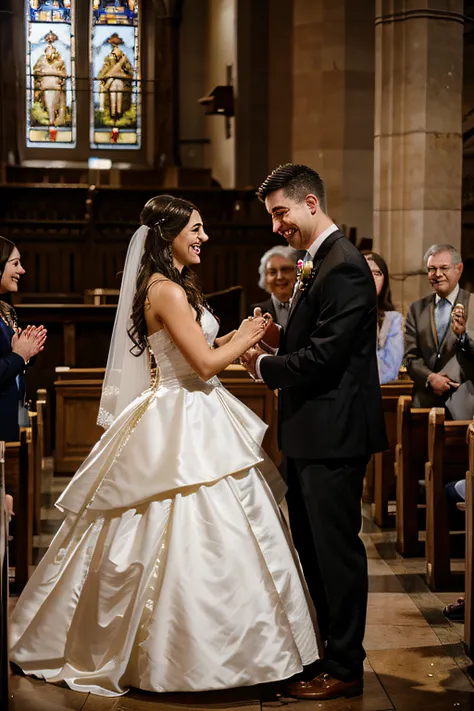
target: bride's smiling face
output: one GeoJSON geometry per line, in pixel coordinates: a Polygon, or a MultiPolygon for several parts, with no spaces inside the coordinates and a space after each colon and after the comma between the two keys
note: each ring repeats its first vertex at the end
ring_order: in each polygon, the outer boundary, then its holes
{"type": "Polygon", "coordinates": [[[200,255],[201,245],[209,239],[204,230],[202,219],[198,211],[193,210],[188,223],[176,237],[173,241],[171,247],[173,258],[174,266],[180,271],[186,266],[200,263],[200,255]]]}

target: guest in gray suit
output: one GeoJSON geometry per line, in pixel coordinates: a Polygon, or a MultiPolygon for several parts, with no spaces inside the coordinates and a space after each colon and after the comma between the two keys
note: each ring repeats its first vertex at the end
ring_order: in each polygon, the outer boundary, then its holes
{"type": "Polygon", "coordinates": [[[472,386],[474,371],[474,342],[468,333],[466,326],[469,314],[470,293],[460,288],[458,283],[463,270],[463,264],[459,252],[449,243],[431,246],[424,257],[428,278],[434,293],[419,300],[411,305],[406,321],[405,344],[405,355],[408,373],[414,382],[413,403],[414,407],[445,407],[453,419],[465,419],[456,415],[454,402],[461,398],[452,396],[463,382],[464,408],[470,409],[470,398],[472,398],[472,411],[474,415],[474,390],[472,386]]]}
{"type": "Polygon", "coordinates": [[[251,305],[252,316],[256,307],[261,308],[262,314],[270,313],[274,321],[285,328],[288,317],[290,300],[292,296],[296,280],[296,264],[298,252],[290,246],[278,245],[269,250],[262,256],[259,267],[259,279],[258,286],[270,294],[270,298],[265,301],[251,305]]]}

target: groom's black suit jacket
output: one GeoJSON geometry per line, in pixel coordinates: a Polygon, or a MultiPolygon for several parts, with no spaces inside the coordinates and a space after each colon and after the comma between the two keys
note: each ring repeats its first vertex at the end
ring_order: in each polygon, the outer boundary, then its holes
{"type": "Polygon", "coordinates": [[[260,365],[261,375],[268,387],[279,390],[279,431],[280,447],[287,457],[309,459],[342,459],[365,456],[388,448],[382,406],[376,354],[377,316],[375,285],[366,260],[352,243],[338,230],[326,238],[315,256],[313,274],[306,291],[298,291],[294,297],[287,326],[282,332],[278,356],[262,358],[260,365]]]}

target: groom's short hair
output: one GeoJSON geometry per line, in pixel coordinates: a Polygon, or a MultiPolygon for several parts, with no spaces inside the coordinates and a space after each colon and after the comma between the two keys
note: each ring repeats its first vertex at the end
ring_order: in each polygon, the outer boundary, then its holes
{"type": "Polygon", "coordinates": [[[298,202],[302,202],[308,194],[313,194],[318,198],[322,210],[326,213],[326,194],[324,182],[317,172],[307,166],[298,164],[287,163],[279,166],[265,179],[257,191],[257,195],[260,201],[264,202],[268,195],[278,190],[283,189],[286,196],[298,202]]]}

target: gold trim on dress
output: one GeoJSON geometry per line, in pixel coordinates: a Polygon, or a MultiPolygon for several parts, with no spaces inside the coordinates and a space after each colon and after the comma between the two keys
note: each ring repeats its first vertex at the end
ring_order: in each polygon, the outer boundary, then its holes
{"type": "Polygon", "coordinates": [[[13,307],[0,300],[0,317],[7,326],[16,331],[18,327],[18,323],[16,313],[13,307]]]}

